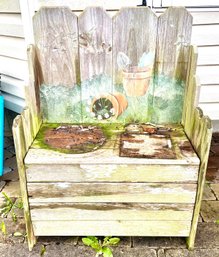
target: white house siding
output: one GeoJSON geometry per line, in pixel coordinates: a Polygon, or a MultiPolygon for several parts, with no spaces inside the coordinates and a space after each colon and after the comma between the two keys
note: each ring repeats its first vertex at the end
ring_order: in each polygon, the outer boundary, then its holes
{"type": "Polygon", "coordinates": [[[24,100],[25,96],[24,91],[25,82],[27,79],[27,66],[26,47],[24,37],[23,24],[22,20],[21,15],[19,0],[0,0],[0,63],[1,85],[1,91],[4,96],[5,100],[5,107],[9,109],[17,112],[21,112],[25,104],[24,100]]]}
{"type": "MultiPolygon", "coordinates": [[[[31,23],[32,15],[42,6],[56,6],[63,5],[67,6],[78,15],[79,13],[88,6],[103,6],[112,15],[123,6],[135,6],[141,4],[142,0],[134,0],[130,1],[124,0],[95,0],[97,1],[89,0],[20,0],[20,6],[18,5],[19,0],[1,0],[0,2],[13,3],[12,7],[17,9],[15,12],[10,10],[2,11],[2,4],[0,3],[0,12],[1,12],[0,25],[3,21],[9,21],[8,17],[13,15],[13,24],[19,27],[15,31],[12,29],[0,29],[0,56],[0,62],[4,60],[4,71],[6,76],[2,81],[8,79],[13,87],[6,87],[7,83],[3,86],[3,90],[8,93],[6,88],[13,90],[13,94],[18,96],[17,93],[20,92],[19,97],[24,97],[24,89],[18,90],[23,86],[27,70],[26,59],[26,44],[33,42],[31,23]],[[20,70],[12,68],[19,64],[20,70]],[[15,38],[14,31],[20,33],[15,38]],[[20,9],[22,9],[22,21],[20,14],[20,9]],[[14,84],[18,78],[20,83],[14,84]],[[12,33],[9,35],[5,36],[5,33],[12,33]],[[1,30],[5,30],[3,36],[1,30]],[[13,69],[6,71],[8,67],[13,69]],[[12,47],[13,42],[17,44],[12,47]],[[23,32],[21,28],[23,22],[23,32]],[[5,47],[1,47],[2,43],[5,47]],[[3,37],[3,43],[1,41],[3,37]]],[[[197,72],[200,78],[200,85],[198,104],[203,110],[205,114],[209,116],[213,121],[214,125],[214,130],[219,130],[219,0],[192,0],[147,0],[149,6],[153,6],[154,10],[158,15],[164,11],[169,6],[177,6],[182,5],[186,6],[193,16],[193,26],[192,43],[198,45],[199,54],[197,72]]],[[[11,20],[6,24],[11,24],[11,20]]],[[[3,8],[7,9],[4,5],[3,8]]]]}

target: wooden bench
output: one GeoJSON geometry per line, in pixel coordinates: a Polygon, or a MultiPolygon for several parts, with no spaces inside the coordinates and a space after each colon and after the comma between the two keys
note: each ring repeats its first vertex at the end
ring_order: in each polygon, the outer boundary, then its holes
{"type": "Polygon", "coordinates": [[[28,50],[30,80],[27,90],[27,105],[22,114],[16,117],[13,124],[13,131],[25,216],[29,249],[34,246],[37,236],[74,236],[91,235],[102,236],[106,235],[125,236],[159,236],[186,237],[190,249],[194,248],[194,243],[205,177],[212,131],[210,120],[195,105],[195,100],[197,81],[195,75],[197,56],[196,48],[190,45],[192,18],[185,8],[170,8],[158,18],[148,7],[130,8],[122,8],[114,17],[110,17],[102,8],[94,7],[88,8],[78,17],[67,8],[63,7],[42,8],[33,18],[35,45],[31,45],[28,50]]]}

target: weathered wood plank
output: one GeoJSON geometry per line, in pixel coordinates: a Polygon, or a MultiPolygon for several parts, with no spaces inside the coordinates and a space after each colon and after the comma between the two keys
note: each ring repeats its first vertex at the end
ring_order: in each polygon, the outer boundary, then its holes
{"type": "MultiPolygon", "coordinates": [[[[172,132],[170,134],[171,140],[174,150],[176,154],[176,159],[160,159],[138,158],[119,157],[119,131],[121,134],[121,129],[118,131],[112,131],[112,135],[114,135],[113,140],[115,139],[114,149],[111,147],[106,147],[107,143],[103,148],[99,148],[98,150],[84,154],[65,154],[57,151],[49,150],[47,146],[42,144],[36,149],[31,148],[28,153],[25,159],[25,164],[53,164],[54,162],[58,165],[59,164],[96,164],[94,165],[103,164],[117,164],[134,165],[138,164],[165,165],[185,165],[189,164],[194,165],[199,165],[199,160],[191,146],[191,145],[187,138],[183,129],[180,125],[172,125],[167,127],[172,128],[172,132]],[[187,146],[187,148],[184,147],[187,146]]],[[[40,139],[35,139],[34,146],[38,144],[37,141],[40,139]]],[[[41,129],[45,129],[44,125],[41,129]]]]}
{"type": "Polygon", "coordinates": [[[187,66],[189,51],[188,45],[190,44],[191,38],[192,21],[192,17],[185,8],[181,7],[170,7],[159,17],[158,22],[158,36],[156,48],[156,64],[155,71],[159,74],[163,74],[170,77],[178,79],[185,80],[187,72],[187,66]]]}
{"type": "Polygon", "coordinates": [[[74,236],[89,235],[104,236],[108,235],[121,236],[188,236],[190,228],[190,221],[135,221],[137,220],[129,221],[118,221],[56,221],[33,221],[34,233],[38,236],[49,236],[53,235],[62,236],[74,236]]]}
{"type": "Polygon", "coordinates": [[[30,109],[32,126],[33,132],[33,136],[35,137],[39,130],[42,120],[41,121],[40,106],[40,98],[39,93],[40,95],[39,88],[40,84],[42,81],[42,76],[38,58],[37,57],[36,53],[35,48],[32,44],[28,47],[27,54],[28,58],[29,78],[29,84],[27,88],[26,86],[26,100],[27,104],[30,109]]]}
{"type": "MultiPolygon", "coordinates": [[[[194,109],[195,100],[196,94],[197,85],[197,81],[198,80],[194,81],[194,77],[196,72],[197,58],[198,57],[197,48],[193,46],[190,46],[189,53],[189,57],[188,70],[187,74],[185,91],[184,96],[183,112],[182,117],[182,124],[188,126],[191,124],[188,122],[186,122],[186,119],[191,119],[191,116],[194,109]]],[[[187,128],[186,131],[187,133],[187,128]]]]}
{"type": "Polygon", "coordinates": [[[197,181],[198,173],[198,166],[184,165],[179,166],[179,165],[121,165],[112,164],[104,165],[92,165],[87,164],[75,165],[58,165],[54,164],[50,165],[42,165],[28,165],[26,170],[28,182],[95,182],[99,181],[106,182],[180,182],[184,183],[193,182],[197,181]]]}
{"type": "MultiPolygon", "coordinates": [[[[150,68],[153,68],[155,52],[157,32],[157,18],[155,14],[149,8],[145,7],[140,7],[138,8],[123,8],[114,16],[113,21],[113,72],[114,82],[118,83],[118,84],[122,83],[123,78],[122,71],[126,68],[128,68],[129,64],[133,67],[137,67],[140,62],[140,60],[144,53],[146,54],[150,54],[150,68]],[[129,60],[129,63],[124,63],[122,56],[126,56],[126,59],[129,60]],[[121,60],[120,62],[119,57],[121,60]]],[[[145,66],[144,63],[140,63],[142,67],[145,66]]]]}
{"type": "Polygon", "coordinates": [[[33,221],[43,221],[50,220],[56,221],[63,220],[61,221],[67,220],[72,221],[70,220],[80,221],[84,220],[89,221],[107,220],[111,221],[116,220],[168,220],[172,220],[191,221],[193,212],[193,205],[173,204],[135,204],[113,203],[96,203],[88,204],[90,203],[66,204],[36,204],[31,204],[31,217],[33,221]]]}
{"type": "Polygon", "coordinates": [[[112,20],[110,16],[100,7],[90,7],[85,9],[83,13],[79,17],[78,21],[79,33],[79,42],[80,64],[80,76],[82,82],[88,79],[91,79],[95,76],[102,75],[104,74],[112,77],[112,20]]]}
{"type": "Polygon", "coordinates": [[[190,249],[194,248],[194,244],[196,233],[199,215],[201,204],[204,187],[207,166],[209,154],[211,142],[212,132],[212,125],[210,119],[206,116],[202,116],[202,111],[197,108],[194,114],[194,120],[195,120],[193,128],[193,134],[191,138],[189,139],[192,141],[194,148],[196,151],[201,161],[199,173],[197,192],[196,200],[195,205],[192,223],[191,228],[190,235],[187,241],[188,246],[190,249]]]}
{"type": "Polygon", "coordinates": [[[35,42],[36,46],[37,55],[42,69],[42,74],[43,82],[48,85],[64,85],[69,87],[73,87],[78,80],[77,74],[79,70],[78,45],[78,32],[77,17],[72,13],[70,9],[64,7],[56,8],[43,7],[34,17],[33,21],[35,42]]]}
{"type": "Polygon", "coordinates": [[[70,183],[60,182],[58,183],[28,183],[28,194],[31,203],[36,202],[48,202],[46,203],[55,202],[119,202],[131,202],[146,203],[150,202],[159,203],[194,203],[196,194],[197,184],[187,184],[149,183],[70,183]]]}
{"type": "Polygon", "coordinates": [[[26,228],[28,244],[30,251],[33,247],[36,242],[36,239],[33,230],[30,214],[29,208],[29,204],[27,192],[26,176],[25,171],[25,167],[23,161],[27,150],[24,136],[22,120],[21,116],[17,116],[14,120],[12,129],[13,133],[15,147],[16,153],[17,164],[20,181],[21,193],[24,211],[24,216],[26,223],[26,228]]]}
{"type": "Polygon", "coordinates": [[[25,107],[21,115],[23,127],[24,136],[25,140],[26,148],[28,150],[32,143],[34,138],[34,134],[32,126],[31,117],[30,109],[27,107],[25,107]]]}

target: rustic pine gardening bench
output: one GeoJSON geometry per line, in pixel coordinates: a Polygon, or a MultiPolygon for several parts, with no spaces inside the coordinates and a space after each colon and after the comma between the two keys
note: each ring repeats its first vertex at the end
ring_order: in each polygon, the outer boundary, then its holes
{"type": "Polygon", "coordinates": [[[91,235],[102,236],[106,235],[127,236],[158,236],[187,237],[188,248],[193,249],[202,195],[212,130],[210,121],[199,108],[194,108],[197,82],[195,75],[197,55],[196,48],[190,45],[192,18],[185,8],[170,8],[158,18],[151,10],[145,7],[137,8],[122,8],[114,17],[110,17],[102,8],[92,7],[87,9],[78,17],[65,7],[47,8],[40,9],[33,19],[35,42],[28,50],[30,80],[27,90],[27,108],[14,120],[13,129],[26,224],[28,241],[30,250],[34,246],[37,236],[74,236],[91,235]]]}

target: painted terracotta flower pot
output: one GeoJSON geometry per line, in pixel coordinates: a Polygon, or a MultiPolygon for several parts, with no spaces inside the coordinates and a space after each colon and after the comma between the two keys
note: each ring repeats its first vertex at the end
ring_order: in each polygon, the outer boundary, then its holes
{"type": "Polygon", "coordinates": [[[151,68],[134,66],[122,71],[123,72],[123,86],[128,97],[129,96],[143,96],[147,92],[150,82],[151,74],[152,72],[151,68]]]}
{"type": "Polygon", "coordinates": [[[94,117],[95,117],[100,120],[107,119],[113,116],[114,117],[116,118],[124,112],[128,105],[128,102],[124,94],[116,92],[117,93],[111,94],[104,94],[94,98],[91,104],[91,111],[94,117]]]}

